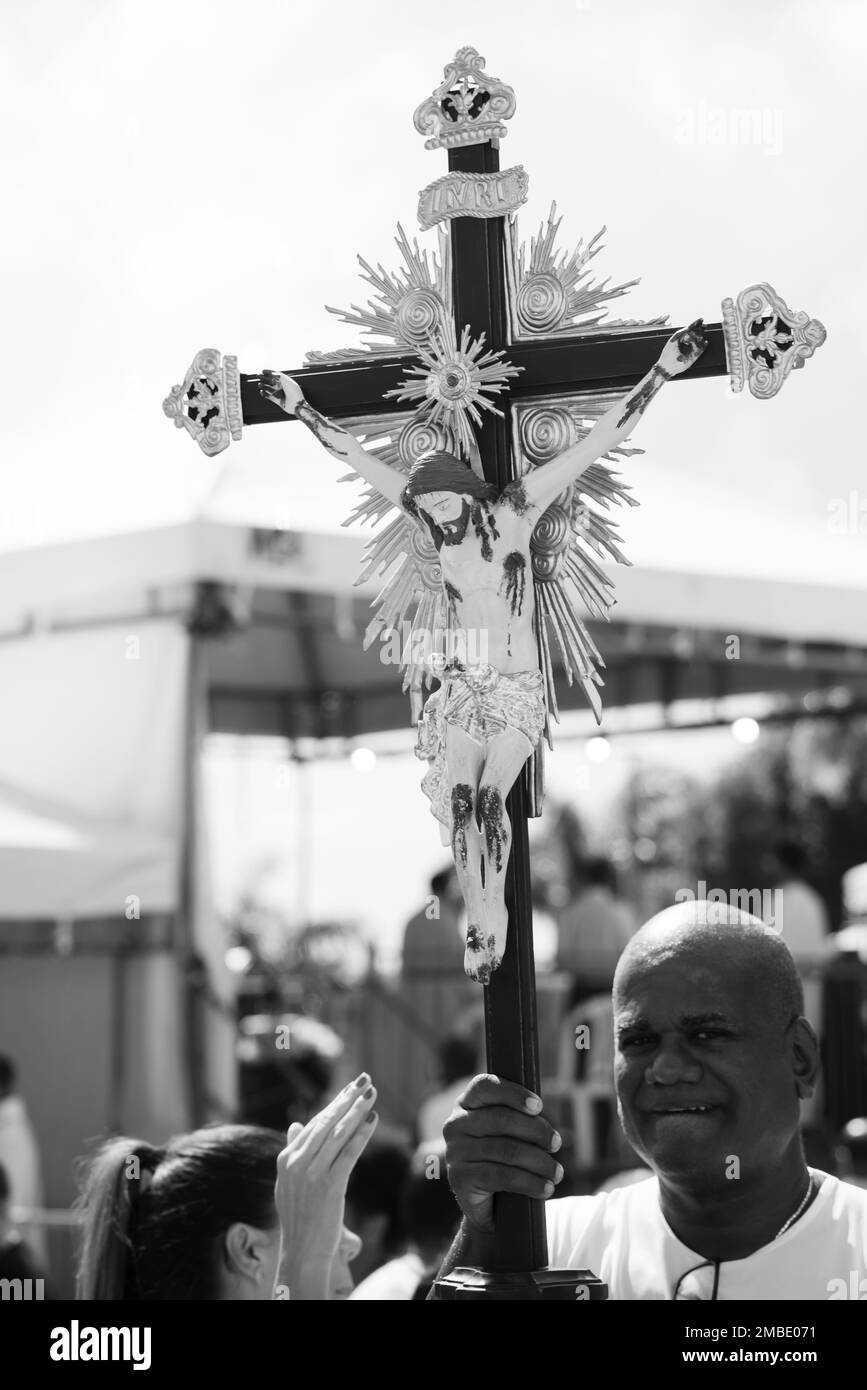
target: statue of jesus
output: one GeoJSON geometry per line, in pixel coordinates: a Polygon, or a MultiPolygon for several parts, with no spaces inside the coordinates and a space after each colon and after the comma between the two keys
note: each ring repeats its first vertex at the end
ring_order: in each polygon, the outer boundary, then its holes
{"type": "Polygon", "coordinates": [[[471,653],[485,660],[463,661],[453,654],[433,665],[441,685],[428,699],[419,726],[417,754],[431,763],[423,784],[435,814],[447,828],[468,916],[465,968],[468,975],[485,985],[503,958],[507,933],[505,880],[512,835],[505,799],[542,734],[547,715],[537,642],[530,544],[534,527],[548,506],[572,485],[590,465],[626,439],[662,385],[691,367],[706,347],[700,319],[668,339],[658,361],[637,386],[603,416],[588,435],[549,462],[508,483],[500,492],[458,457],[446,452],[431,452],[418,459],[406,476],[366,451],[352,435],[314,410],[293,377],[263,371],[260,392],[302,421],[329,452],[346,463],[426,532],[439,554],[443,588],[451,618],[471,653]]]}

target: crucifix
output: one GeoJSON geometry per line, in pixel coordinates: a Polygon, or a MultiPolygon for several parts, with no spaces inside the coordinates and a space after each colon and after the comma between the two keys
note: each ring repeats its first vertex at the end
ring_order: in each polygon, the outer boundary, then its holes
{"type": "MultiPolygon", "coordinates": [[[[363,573],[386,575],[364,643],[391,643],[419,732],[416,752],[429,766],[422,783],[456,863],[468,912],[466,971],[484,987],[488,1070],[540,1091],[527,819],[542,813],[544,748],[557,718],[554,652],[569,683],[579,680],[598,721],[603,660],[578,612],[608,618],[614,585],[599,561],[625,562],[609,512],[617,503],[635,504],[615,468],[639,450],[624,444],[655,394],[674,378],[729,374],[733,388],[766,399],[823,343],[826,330],[804,312],[794,313],[765,281],[723,301],[723,322],[672,329],[664,319],[604,321],[609,303],[633,286],[595,283],[590,269],[602,232],[569,255],[556,252],[556,204],[528,250],[518,239],[516,211],[527,198],[528,176],[521,166],[500,170],[499,147],[515,109],[514,90],[485,71],[485,59],[467,46],[444,68],[444,80],[413,114],[428,149],[447,150],[448,172],[420,191],[418,215],[423,232],[436,228],[437,250],[429,256],[398,227],[399,273],[360,261],[375,298],[340,315],[375,341],[363,348],[310,353],[303,368],[241,375],[236,358],[203,349],[164,403],[165,413],[213,455],[241,436],[243,426],[299,418],[367,490],[350,519],[384,524],[368,546],[363,573]]],[[[457,1270],[439,1285],[439,1298],[604,1298],[604,1286],[588,1271],[548,1271],[543,1204],[504,1193],[496,1200],[494,1253],[489,1270],[457,1270]]]]}

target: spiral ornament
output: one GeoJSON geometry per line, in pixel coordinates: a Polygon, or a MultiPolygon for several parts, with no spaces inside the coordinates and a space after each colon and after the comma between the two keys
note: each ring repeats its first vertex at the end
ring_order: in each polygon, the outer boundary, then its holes
{"type": "Polygon", "coordinates": [[[410,291],[405,295],[397,307],[395,319],[398,336],[406,343],[413,346],[423,346],[436,332],[442,324],[444,313],[444,307],[442,301],[437,293],[428,289],[418,288],[410,291]]]}
{"type": "Polygon", "coordinates": [[[520,420],[520,443],[524,459],[531,465],[544,464],[559,455],[574,442],[575,434],[573,423],[567,410],[552,406],[539,406],[522,412],[520,420]]]}
{"type": "Polygon", "coordinates": [[[565,316],[567,307],[567,296],[563,286],[555,274],[547,272],[538,272],[527,277],[520,286],[516,298],[516,310],[520,325],[525,331],[542,334],[551,331],[560,325],[565,316]]]}

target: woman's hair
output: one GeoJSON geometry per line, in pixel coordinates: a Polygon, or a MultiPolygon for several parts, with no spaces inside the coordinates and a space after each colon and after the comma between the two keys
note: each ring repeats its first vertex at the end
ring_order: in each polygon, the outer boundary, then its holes
{"type": "Polygon", "coordinates": [[[77,1299],[87,1300],[144,1301],[211,1300],[218,1296],[218,1271],[223,1237],[230,1226],[238,1222],[266,1231],[275,1225],[274,1190],[277,1158],[286,1141],[278,1132],[247,1125],[215,1125],[172,1139],[163,1149],[131,1138],[116,1138],[105,1143],[88,1163],[76,1205],[82,1230],[77,1277],[77,1299]]]}

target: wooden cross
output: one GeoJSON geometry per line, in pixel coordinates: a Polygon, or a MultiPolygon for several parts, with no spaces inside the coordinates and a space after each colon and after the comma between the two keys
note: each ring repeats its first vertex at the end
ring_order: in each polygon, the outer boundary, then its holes
{"type": "MultiPolygon", "coordinates": [[[[483,132],[475,128],[488,110],[511,115],[515,94],[483,71],[484,60],[473,49],[462,49],[446,70],[446,81],[416,113],[416,126],[433,135],[429,145],[447,149],[449,176],[425,191],[442,205],[442,183],[453,204],[435,220],[449,220],[454,318],[458,340],[466,326],[493,351],[503,350],[511,364],[522,369],[496,399],[501,414],[485,413],[475,433],[485,478],[502,489],[514,475],[511,417],[514,404],[607,391],[625,392],[646,376],[675,330],[672,326],[622,329],[616,332],[510,340],[505,238],[507,209],[496,210],[509,178],[490,179],[500,172],[499,143],[506,128],[489,118],[483,132]],[[474,192],[472,215],[461,215],[462,186],[474,192]]],[[[484,990],[488,1070],[540,1092],[533,943],[527,788],[519,777],[507,802],[513,837],[506,889],[509,927],[506,955],[484,990]]],[[[758,285],[723,304],[726,322],[704,323],[705,351],[686,375],[693,378],[731,374],[735,390],[747,380],[754,395],[774,395],[791,368],[801,366],[825,337],[823,327],[803,314],[792,314],[768,285],[758,285]]],[[[206,452],[216,453],[246,425],[283,422],[292,417],[261,396],[259,375],[238,374],[233,358],[226,373],[217,353],[199,354],[182,388],[177,386],[163,408],[196,436],[206,452]],[[212,432],[210,444],[202,436],[202,424],[212,432]]],[[[368,360],[285,369],[300,385],[307,401],[322,414],[335,419],[395,414],[394,394],[418,359],[406,352],[392,356],[377,353],[368,360]]],[[[529,1278],[548,1264],[543,1203],[503,1193],[495,1201],[495,1252],[491,1274],[526,1275],[525,1292],[494,1293],[492,1297],[574,1297],[575,1280],[544,1290],[544,1280],[529,1278]]]]}

